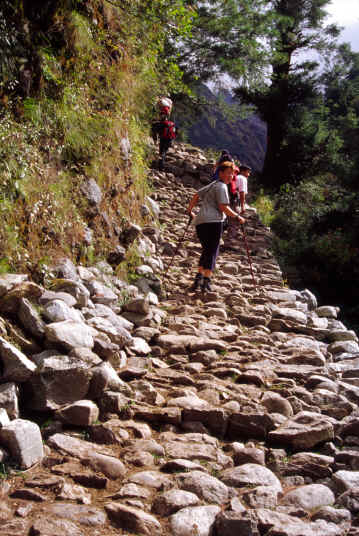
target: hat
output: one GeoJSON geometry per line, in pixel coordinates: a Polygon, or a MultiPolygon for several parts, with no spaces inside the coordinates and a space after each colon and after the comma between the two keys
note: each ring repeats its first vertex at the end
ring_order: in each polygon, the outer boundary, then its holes
{"type": "Polygon", "coordinates": [[[245,170],[251,171],[251,167],[245,164],[241,164],[239,170],[242,171],[247,171],[245,170]]]}

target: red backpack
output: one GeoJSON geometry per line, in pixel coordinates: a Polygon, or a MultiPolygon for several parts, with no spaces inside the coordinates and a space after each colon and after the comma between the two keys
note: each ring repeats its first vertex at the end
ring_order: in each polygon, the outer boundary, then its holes
{"type": "Polygon", "coordinates": [[[230,191],[232,194],[236,194],[237,191],[236,176],[235,174],[230,183],[230,191]]]}
{"type": "Polygon", "coordinates": [[[162,120],[162,129],[161,138],[167,139],[168,140],[172,140],[176,138],[176,128],[174,122],[168,120],[164,120],[163,122],[162,120]]]}

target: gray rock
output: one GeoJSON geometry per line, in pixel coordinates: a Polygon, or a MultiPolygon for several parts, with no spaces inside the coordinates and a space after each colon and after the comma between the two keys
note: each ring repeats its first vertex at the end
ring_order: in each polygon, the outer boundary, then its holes
{"type": "MultiPolygon", "coordinates": [[[[63,536],[67,535],[76,536],[85,536],[85,534],[76,524],[71,521],[68,521],[64,519],[53,519],[42,516],[37,519],[33,521],[30,529],[30,534],[37,536],[63,536]]],[[[20,534],[20,532],[14,532],[11,534],[20,534]]],[[[21,534],[25,534],[22,531],[21,534]]]]}
{"type": "Polygon", "coordinates": [[[28,275],[22,274],[2,274],[0,278],[0,297],[4,296],[6,294],[16,286],[26,281],[28,281],[28,275]]]}
{"type": "Polygon", "coordinates": [[[285,444],[297,449],[305,449],[310,448],[321,442],[330,441],[334,438],[334,431],[332,423],[322,415],[315,413],[306,411],[302,411],[293,418],[288,420],[284,424],[274,431],[269,432],[268,439],[285,444]]]}
{"type": "Polygon", "coordinates": [[[320,306],[322,307],[317,308],[315,312],[320,317],[333,318],[333,319],[337,318],[337,315],[339,311],[339,307],[327,306],[320,306]]]}
{"type": "Polygon", "coordinates": [[[280,482],[273,472],[261,465],[255,464],[246,464],[224,470],[221,474],[221,480],[229,486],[243,488],[241,487],[258,486],[269,486],[279,491],[277,492],[282,492],[282,487],[280,482]]]}
{"type": "Polygon", "coordinates": [[[45,333],[47,340],[63,346],[70,351],[72,348],[81,347],[92,349],[94,345],[93,332],[91,328],[80,322],[70,321],[59,322],[48,324],[45,329],[45,333]]]}
{"type": "Polygon", "coordinates": [[[356,486],[340,495],[337,500],[335,504],[345,508],[355,516],[359,514],[359,487],[356,486]]]}
{"type": "Polygon", "coordinates": [[[7,413],[10,419],[15,419],[19,417],[19,406],[18,399],[19,391],[18,387],[15,383],[11,382],[9,383],[5,383],[0,386],[0,407],[7,411],[7,413]]]}
{"type": "Polygon", "coordinates": [[[330,506],[324,506],[317,511],[311,516],[311,520],[314,521],[321,519],[330,523],[333,523],[337,525],[344,525],[344,530],[348,530],[351,525],[351,515],[349,510],[345,509],[341,509],[330,506]]]}
{"type": "Polygon", "coordinates": [[[343,536],[342,528],[337,526],[332,523],[328,523],[322,520],[319,520],[312,523],[303,521],[295,517],[286,514],[264,509],[258,509],[255,513],[258,522],[258,526],[260,533],[276,536],[276,535],[285,536],[343,536]]]}
{"type": "Polygon", "coordinates": [[[46,319],[50,322],[72,321],[77,322],[83,322],[84,319],[82,314],[77,310],[72,307],[69,307],[66,303],[61,300],[55,299],[44,306],[43,310],[43,314],[46,319]]]}
{"type": "Polygon", "coordinates": [[[89,400],[79,400],[60,409],[56,412],[57,417],[64,422],[72,425],[79,426],[90,426],[98,419],[99,415],[99,409],[93,401],[89,400]]]}
{"type": "Polygon", "coordinates": [[[317,309],[318,305],[316,296],[309,290],[308,289],[304,289],[306,290],[301,291],[301,295],[305,301],[308,305],[309,310],[312,310],[317,309]]]}
{"type": "Polygon", "coordinates": [[[16,419],[0,429],[0,444],[6,448],[22,469],[27,469],[36,463],[42,460],[44,454],[40,429],[37,424],[23,419],[16,419]]]}
{"type": "Polygon", "coordinates": [[[111,319],[104,318],[100,317],[95,317],[88,320],[87,324],[99,332],[107,335],[113,343],[115,343],[119,348],[123,348],[126,345],[130,345],[132,342],[132,337],[128,330],[124,328],[119,326],[115,326],[111,319]]]}
{"type": "Polygon", "coordinates": [[[161,516],[168,516],[174,513],[183,508],[192,506],[196,506],[199,502],[199,498],[195,494],[188,491],[173,489],[156,496],[156,497],[152,505],[152,512],[161,516]]]}
{"type": "Polygon", "coordinates": [[[78,280],[78,276],[77,271],[75,266],[70,259],[66,258],[62,258],[57,261],[52,267],[52,271],[59,277],[65,279],[76,281],[78,280]]]}
{"type": "Polygon", "coordinates": [[[167,334],[165,335],[160,335],[156,341],[159,346],[162,347],[170,353],[179,354],[186,354],[189,350],[191,353],[213,349],[218,351],[226,349],[226,344],[218,340],[209,339],[188,335],[167,334]]]}
{"type": "Polygon", "coordinates": [[[108,455],[112,452],[104,446],[99,445],[64,434],[56,433],[49,438],[48,441],[49,446],[50,446],[61,452],[79,459],[85,459],[91,457],[92,454],[96,453],[108,455]]]}
{"type": "Polygon", "coordinates": [[[103,526],[106,522],[106,515],[101,509],[90,506],[71,504],[67,502],[65,503],[59,502],[52,504],[47,504],[43,514],[46,519],[50,515],[54,515],[60,518],[69,520],[87,527],[94,527],[103,526]]]}
{"type": "Polygon", "coordinates": [[[37,372],[30,379],[29,384],[32,390],[32,396],[29,402],[30,407],[39,411],[54,410],[58,409],[63,406],[79,400],[85,399],[89,388],[91,375],[90,369],[84,363],[82,366],[73,358],[66,356],[45,356],[39,359],[37,372]]]}
{"type": "Polygon", "coordinates": [[[156,518],[140,509],[128,506],[118,503],[109,503],[105,505],[105,510],[112,521],[120,528],[136,533],[150,536],[153,534],[161,534],[162,532],[161,526],[156,518]]]}
{"type": "Polygon", "coordinates": [[[3,370],[2,381],[15,382],[23,382],[28,380],[36,369],[36,365],[31,361],[19,350],[13,345],[8,342],[4,338],[0,337],[0,357],[3,370]]]}
{"type": "Polygon", "coordinates": [[[114,457],[99,453],[92,452],[86,457],[82,458],[82,464],[90,466],[94,471],[102,473],[109,478],[113,480],[120,478],[122,479],[126,474],[126,469],[125,465],[121,461],[114,457]]]}
{"type": "Polygon", "coordinates": [[[216,534],[223,536],[254,536],[258,534],[256,528],[256,523],[249,517],[247,513],[232,511],[224,511],[219,514],[216,519],[216,534]]]}
{"type": "Polygon", "coordinates": [[[163,475],[157,471],[153,471],[147,470],[149,471],[144,471],[138,472],[130,476],[129,481],[133,483],[157,489],[158,490],[164,490],[172,487],[172,479],[165,475],[163,475]]]}
{"type": "Polygon", "coordinates": [[[230,495],[228,487],[215,477],[201,471],[193,471],[177,475],[177,479],[180,489],[194,493],[200,498],[207,502],[207,503],[222,504],[228,501],[230,495]]]}
{"type": "Polygon", "coordinates": [[[24,298],[20,302],[20,308],[19,306],[18,316],[25,330],[34,336],[34,337],[41,338],[44,336],[45,328],[45,324],[37,311],[33,306],[30,301],[24,298]]]}
{"type": "Polygon", "coordinates": [[[352,471],[340,470],[333,474],[332,478],[339,493],[343,493],[354,488],[359,488],[359,471],[352,471]]]}
{"type": "Polygon", "coordinates": [[[6,410],[4,408],[0,407],[0,428],[9,424],[10,422],[10,420],[6,410]]]}
{"type": "Polygon", "coordinates": [[[292,407],[288,401],[277,393],[270,392],[266,392],[261,399],[261,404],[266,407],[269,413],[278,413],[283,415],[287,417],[291,417],[293,415],[293,411],[292,407]]]}
{"type": "Polygon", "coordinates": [[[352,340],[345,340],[343,341],[339,341],[331,343],[328,347],[328,351],[333,354],[348,353],[359,353],[359,347],[358,343],[352,340]]]}
{"type": "Polygon", "coordinates": [[[91,178],[86,180],[81,184],[80,189],[82,193],[89,203],[89,204],[93,206],[97,206],[101,203],[102,199],[102,192],[96,181],[91,178]]]}
{"type": "Polygon", "coordinates": [[[329,506],[333,505],[335,501],[335,497],[332,491],[328,487],[321,484],[313,484],[300,487],[285,494],[280,504],[292,505],[298,508],[302,508],[303,510],[310,511],[325,506],[329,506]]]}
{"type": "Polygon", "coordinates": [[[219,506],[199,506],[197,507],[186,507],[170,517],[171,532],[172,536],[192,536],[196,533],[196,536],[211,536],[215,520],[217,515],[221,510],[219,506]]]}

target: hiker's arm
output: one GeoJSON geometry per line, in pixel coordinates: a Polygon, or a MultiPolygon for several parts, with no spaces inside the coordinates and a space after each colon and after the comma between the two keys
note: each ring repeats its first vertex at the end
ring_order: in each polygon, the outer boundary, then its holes
{"type": "Polygon", "coordinates": [[[230,206],[226,204],[220,203],[219,206],[220,211],[225,213],[229,217],[237,219],[241,224],[245,223],[245,219],[240,216],[234,211],[230,208],[230,206]]]}
{"type": "Polygon", "coordinates": [[[192,217],[193,218],[194,216],[192,212],[192,211],[197,204],[199,200],[199,196],[198,193],[195,193],[192,198],[188,206],[187,211],[192,217]]]}
{"type": "Polygon", "coordinates": [[[241,212],[242,214],[245,210],[245,203],[246,195],[244,191],[242,191],[239,193],[240,199],[241,212]]]}

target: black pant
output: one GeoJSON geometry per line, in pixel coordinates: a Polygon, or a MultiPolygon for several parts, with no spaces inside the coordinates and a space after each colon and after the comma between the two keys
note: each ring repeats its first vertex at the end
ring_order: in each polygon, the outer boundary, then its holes
{"type": "Polygon", "coordinates": [[[223,224],[222,222],[211,222],[197,225],[196,228],[197,235],[202,247],[202,253],[198,265],[207,270],[214,271],[217,255],[218,257],[220,240],[222,234],[223,224]]]}
{"type": "Polygon", "coordinates": [[[163,169],[167,152],[171,146],[172,144],[172,140],[170,139],[160,138],[159,151],[159,157],[160,155],[159,162],[159,169],[163,169]]]}

